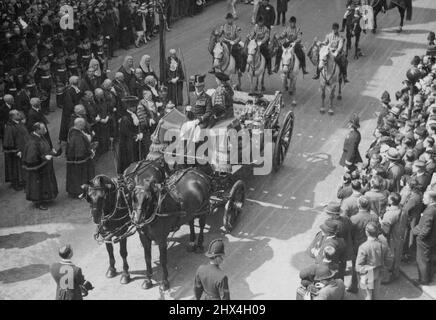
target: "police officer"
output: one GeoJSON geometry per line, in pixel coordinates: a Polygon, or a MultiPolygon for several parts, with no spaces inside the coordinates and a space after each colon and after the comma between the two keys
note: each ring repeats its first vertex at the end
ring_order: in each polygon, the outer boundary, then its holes
{"type": "MultiPolygon", "coordinates": [[[[337,63],[344,78],[344,82],[347,83],[349,82],[347,78],[347,68],[348,62],[343,52],[345,45],[345,40],[339,33],[339,23],[333,23],[332,28],[332,32],[326,35],[325,41],[321,45],[327,45],[334,56],[337,63]]],[[[319,67],[317,69],[316,74],[312,79],[319,79],[320,73],[319,67]]]]}
{"type": "Polygon", "coordinates": [[[228,284],[228,278],[219,267],[222,263],[225,255],[224,248],[224,244],[222,239],[216,239],[210,242],[207,253],[205,254],[209,259],[209,264],[200,266],[196,273],[194,290],[195,296],[197,300],[230,300],[230,294],[228,284]]]}
{"type": "Polygon", "coordinates": [[[226,23],[219,28],[217,32],[222,41],[228,44],[230,50],[232,55],[235,59],[237,71],[238,70],[241,72],[245,72],[245,65],[243,62],[241,48],[239,44],[241,40],[240,31],[241,33],[241,28],[234,23],[234,17],[231,12],[226,15],[226,23]]]}
{"type": "Polygon", "coordinates": [[[195,75],[194,79],[195,95],[196,100],[193,107],[188,106],[186,111],[188,112],[188,118],[192,118],[196,121],[196,125],[199,125],[201,129],[208,128],[210,119],[213,113],[212,110],[212,101],[210,96],[204,91],[205,85],[205,75],[195,75]]]}
{"type": "Polygon", "coordinates": [[[270,37],[270,29],[264,24],[264,20],[263,16],[260,16],[257,23],[252,31],[248,36],[249,41],[250,40],[254,39],[259,45],[260,47],[260,51],[263,55],[266,61],[266,65],[268,70],[268,72],[271,76],[272,73],[271,68],[271,60],[270,53],[268,47],[268,45],[270,37]]]}
{"type": "MultiPolygon", "coordinates": [[[[301,43],[302,37],[302,32],[300,28],[295,25],[297,20],[293,15],[289,21],[290,25],[286,27],[282,33],[279,38],[284,40],[284,44],[290,44],[295,42],[294,49],[296,55],[299,60],[304,74],[307,74],[306,67],[306,63],[305,54],[302,47],[301,43]]],[[[280,46],[277,52],[275,63],[275,67],[274,72],[278,73],[277,72],[280,66],[281,59],[283,54],[283,50],[281,46],[280,46]]]]}

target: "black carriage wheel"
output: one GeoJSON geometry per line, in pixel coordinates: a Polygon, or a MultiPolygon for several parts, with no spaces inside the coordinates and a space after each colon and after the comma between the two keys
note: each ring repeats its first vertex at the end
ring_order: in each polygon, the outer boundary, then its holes
{"type": "Polygon", "coordinates": [[[242,180],[238,180],[232,187],[229,194],[229,199],[225,206],[224,217],[224,227],[226,231],[231,232],[234,226],[237,219],[242,211],[245,201],[245,184],[242,180]]]}
{"type": "Polygon", "coordinates": [[[292,111],[289,111],[287,114],[279,131],[275,145],[274,152],[273,163],[273,167],[276,172],[279,170],[283,163],[289,148],[291,142],[294,125],[294,116],[292,111]]]}

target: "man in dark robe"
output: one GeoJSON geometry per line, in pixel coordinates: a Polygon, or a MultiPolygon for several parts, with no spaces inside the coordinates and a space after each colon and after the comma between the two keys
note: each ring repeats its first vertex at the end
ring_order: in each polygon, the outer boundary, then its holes
{"type": "Polygon", "coordinates": [[[135,78],[134,61],[132,56],[126,56],[122,65],[118,70],[118,72],[122,73],[124,75],[124,79],[123,79],[128,88],[130,93],[133,94],[133,90],[135,82],[135,78]]]}
{"type": "Polygon", "coordinates": [[[3,97],[3,101],[0,105],[0,139],[3,138],[4,130],[4,128],[6,124],[9,120],[9,112],[14,109],[16,109],[14,103],[14,97],[8,94],[3,97]]]}
{"type": "Polygon", "coordinates": [[[74,107],[79,104],[83,94],[79,88],[79,77],[75,76],[71,76],[69,80],[69,86],[66,90],[65,97],[64,107],[62,111],[61,124],[60,126],[59,139],[62,142],[66,142],[67,140],[70,119],[74,111],[74,107]]]}
{"type": "Polygon", "coordinates": [[[58,189],[57,182],[53,166],[53,156],[57,156],[50,147],[49,143],[44,137],[47,129],[43,123],[35,123],[32,128],[32,132],[29,139],[25,145],[22,158],[23,166],[26,172],[25,182],[26,180],[26,200],[34,202],[36,208],[43,210],[47,210],[46,202],[50,201],[56,198],[58,193],[58,189]]]}
{"type": "Polygon", "coordinates": [[[30,100],[31,96],[29,88],[25,86],[20,89],[15,100],[16,100],[16,109],[22,112],[23,112],[26,116],[31,107],[30,102],[30,100]]]}
{"type": "Polygon", "coordinates": [[[147,86],[144,81],[144,76],[143,72],[141,68],[137,68],[136,70],[135,68],[135,81],[133,90],[132,94],[140,99],[142,98],[142,93],[143,91],[147,86]]]}
{"type": "Polygon", "coordinates": [[[125,77],[123,73],[119,72],[118,72],[115,74],[115,78],[113,82],[113,85],[116,92],[117,96],[120,100],[126,97],[131,95],[130,90],[128,86],[126,80],[125,82],[125,77]]]}
{"type": "Polygon", "coordinates": [[[167,77],[168,89],[169,101],[171,101],[177,106],[183,106],[183,88],[184,74],[182,66],[180,60],[176,55],[176,50],[172,48],[169,52],[169,56],[167,59],[166,73],[167,77]]]}
{"type": "Polygon", "coordinates": [[[89,182],[95,175],[94,160],[93,161],[94,153],[91,147],[91,136],[85,132],[86,126],[86,121],[82,118],[76,118],[74,121],[74,126],[69,130],[66,154],[67,162],[66,190],[70,197],[77,199],[82,192],[81,186],[89,182]]]}
{"type": "Polygon", "coordinates": [[[84,131],[88,134],[93,138],[95,134],[92,129],[91,125],[88,123],[88,119],[85,107],[83,105],[79,104],[74,107],[74,112],[71,116],[68,128],[69,131],[73,126],[74,128],[74,121],[78,118],[84,119],[85,121],[85,127],[84,131]]]}
{"type": "Polygon", "coordinates": [[[139,120],[136,114],[136,109],[138,102],[135,103],[130,103],[126,104],[126,109],[121,117],[120,121],[119,130],[118,173],[122,174],[127,167],[132,163],[139,160],[140,143],[144,136],[144,134],[140,132],[139,125],[139,120]]]}
{"type": "Polygon", "coordinates": [[[53,146],[52,141],[47,126],[49,122],[45,116],[42,112],[41,106],[41,102],[39,98],[33,98],[30,100],[31,106],[31,108],[28,113],[26,121],[26,125],[28,132],[31,132],[34,124],[38,122],[43,124],[46,128],[44,136],[44,137],[52,150],[53,146]]]}
{"type": "Polygon", "coordinates": [[[108,101],[106,101],[103,89],[99,88],[95,90],[95,101],[96,113],[94,129],[98,143],[98,146],[96,152],[96,158],[104,154],[109,150],[111,143],[111,118],[108,101]]]}
{"type": "Polygon", "coordinates": [[[120,25],[119,24],[120,32],[120,44],[121,48],[127,50],[132,43],[133,41],[133,19],[128,3],[127,5],[127,1],[123,1],[123,2],[119,9],[120,25]]]}
{"type": "Polygon", "coordinates": [[[10,121],[5,125],[3,146],[5,157],[5,178],[6,182],[10,182],[13,189],[17,191],[23,190],[24,186],[24,178],[21,159],[24,149],[25,144],[29,137],[29,134],[25,126],[22,122],[20,112],[16,110],[12,110],[9,114],[10,121]]]}

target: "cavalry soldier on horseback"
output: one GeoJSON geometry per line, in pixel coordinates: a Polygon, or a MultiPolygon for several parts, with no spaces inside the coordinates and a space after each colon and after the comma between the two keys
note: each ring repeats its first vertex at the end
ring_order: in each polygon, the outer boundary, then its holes
{"type": "Polygon", "coordinates": [[[248,36],[248,40],[250,40],[254,39],[258,44],[260,48],[260,51],[264,57],[266,61],[266,65],[270,76],[272,74],[271,67],[271,60],[270,53],[268,47],[268,45],[270,37],[270,29],[264,24],[264,20],[263,16],[260,16],[257,23],[252,31],[248,36]]]}
{"type": "MultiPolygon", "coordinates": [[[[347,78],[347,68],[348,62],[346,57],[344,53],[345,44],[345,40],[339,33],[339,23],[333,23],[332,28],[332,32],[326,35],[325,41],[320,44],[328,46],[331,52],[335,58],[335,60],[339,67],[344,77],[344,82],[347,83],[349,82],[347,78]]],[[[320,71],[318,67],[316,70],[316,74],[312,79],[319,79],[320,75],[320,71]]]]}
{"type": "MultiPolygon", "coordinates": [[[[309,74],[306,70],[306,63],[305,54],[302,47],[301,43],[302,39],[302,33],[301,28],[296,26],[296,19],[294,16],[289,19],[290,25],[284,29],[283,33],[279,36],[279,40],[283,40],[283,45],[287,46],[295,42],[294,50],[296,55],[299,60],[304,74],[309,74]]],[[[283,51],[282,47],[280,46],[277,52],[275,64],[274,72],[277,73],[279,69],[283,51]]]]}
{"type": "Polygon", "coordinates": [[[203,265],[199,267],[196,273],[194,288],[195,298],[198,300],[230,300],[230,294],[228,284],[228,278],[220,268],[220,264],[222,264],[225,252],[224,251],[224,242],[220,239],[216,239],[210,242],[208,250],[205,255],[210,259],[210,263],[207,265],[203,265]]]}
{"type": "Polygon", "coordinates": [[[225,42],[228,46],[232,56],[235,58],[236,66],[237,70],[241,72],[245,72],[245,65],[244,60],[242,56],[242,49],[239,44],[241,40],[240,34],[242,29],[234,23],[234,17],[231,12],[226,15],[226,23],[220,27],[217,31],[217,35],[221,41],[225,42]]]}
{"type": "Polygon", "coordinates": [[[347,1],[346,5],[347,9],[345,13],[344,17],[342,21],[342,27],[340,31],[340,32],[344,32],[345,30],[346,24],[349,17],[354,14],[355,9],[359,9],[362,5],[366,5],[368,1],[364,0],[347,0],[347,1]]]}

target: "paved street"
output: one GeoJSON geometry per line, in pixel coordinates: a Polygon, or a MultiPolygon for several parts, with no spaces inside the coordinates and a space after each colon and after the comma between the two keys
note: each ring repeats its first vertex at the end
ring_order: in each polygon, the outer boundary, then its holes
{"type": "MultiPolygon", "coordinates": [[[[282,169],[276,174],[264,177],[245,178],[248,188],[247,198],[258,202],[247,201],[237,226],[230,236],[221,233],[222,211],[208,218],[205,239],[206,243],[217,237],[225,238],[227,255],[223,267],[229,278],[231,297],[235,299],[295,299],[295,290],[299,282],[298,272],[311,261],[304,252],[325,218],[321,208],[335,197],[344,170],[338,165],[348,120],[353,113],[360,114],[362,135],[361,152],[368,148],[375,125],[375,113],[382,91],[387,90],[393,95],[399,88],[413,56],[423,54],[428,30],[436,30],[436,0],[415,0],[412,22],[407,22],[402,34],[395,33],[399,22],[398,12],[393,10],[379,16],[379,31],[377,35],[369,34],[362,36],[361,47],[365,56],[357,61],[350,59],[349,72],[350,83],[345,86],[342,101],[336,101],[335,116],[321,115],[318,110],[320,105],[319,82],[312,80],[310,75],[298,79],[295,111],[296,125],[290,149],[282,169]]],[[[185,247],[188,242],[188,227],[183,227],[170,239],[168,253],[171,290],[162,297],[157,286],[147,291],[140,288],[145,272],[144,254],[137,234],[128,240],[129,262],[133,281],[127,285],[121,285],[118,278],[105,279],[108,261],[105,247],[97,244],[92,238],[95,228],[90,217],[88,205],[83,201],[69,199],[65,191],[65,158],[54,160],[60,194],[48,211],[36,211],[25,199],[24,192],[15,192],[4,185],[0,185],[0,299],[54,299],[55,286],[48,271],[49,265],[57,259],[57,249],[62,244],[71,243],[74,249],[73,261],[81,267],[85,275],[95,286],[88,299],[192,299],[194,274],[198,266],[206,261],[205,256],[187,253],[185,247]]],[[[210,31],[224,21],[226,10],[225,2],[220,2],[206,9],[201,15],[177,22],[167,36],[167,48],[180,48],[184,54],[188,74],[205,73],[210,69],[211,58],[207,50],[210,31]]],[[[322,40],[334,21],[340,22],[344,12],[344,0],[291,0],[287,18],[294,14],[302,28],[306,49],[310,46],[315,36],[322,40]]],[[[382,288],[384,299],[429,299],[424,294],[402,277],[397,283],[382,288]]],[[[155,40],[144,47],[129,51],[137,63],[143,54],[148,53],[153,57],[157,69],[158,44],[155,40]]],[[[252,6],[239,5],[240,17],[237,22],[243,29],[244,36],[249,32],[252,6]]],[[[112,153],[100,158],[97,168],[98,172],[114,175],[112,153]]],[[[50,115],[50,130],[54,141],[58,135],[60,109],[50,115]]],[[[280,77],[275,74],[265,80],[267,91],[271,93],[281,88],[280,77]]],[[[159,281],[161,277],[157,248],[153,245],[153,257],[155,269],[154,280],[159,281]]],[[[111,61],[111,70],[118,69],[126,52],[117,52],[119,57],[111,61]]],[[[214,78],[208,75],[206,87],[215,86],[214,78]]],[[[117,269],[121,271],[120,256],[116,253],[117,269]]],[[[0,181],[3,181],[3,158],[0,163],[1,171],[0,181]]],[[[247,78],[243,79],[243,90],[248,90],[247,78]]],[[[285,93],[286,101],[290,107],[291,98],[285,93]]],[[[273,32],[281,32],[282,27],[275,27],[273,32]]],[[[308,63],[311,74],[314,67],[308,63]]],[[[348,299],[358,299],[353,294],[348,299]]]]}

